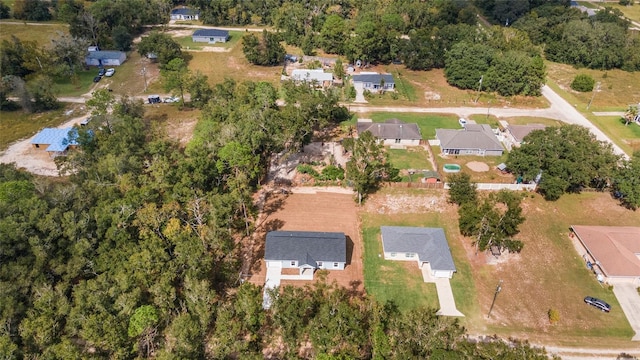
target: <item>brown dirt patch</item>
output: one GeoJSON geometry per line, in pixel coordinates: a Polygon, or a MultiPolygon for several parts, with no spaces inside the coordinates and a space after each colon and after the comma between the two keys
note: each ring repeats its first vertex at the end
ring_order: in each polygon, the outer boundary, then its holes
{"type": "Polygon", "coordinates": [[[472,161],[465,164],[470,169],[475,172],[486,172],[490,170],[489,166],[486,163],[477,161],[472,161]]]}
{"type": "MultiPolygon", "coordinates": [[[[248,281],[258,285],[264,285],[266,269],[263,259],[264,255],[264,241],[266,232],[276,230],[294,230],[344,232],[347,237],[347,264],[344,271],[328,271],[327,279],[329,283],[334,281],[339,285],[359,292],[363,291],[362,243],[360,235],[356,205],[352,195],[322,192],[314,194],[290,194],[272,193],[267,195],[263,213],[257,226],[260,235],[255,238],[252,263],[249,273],[250,277],[248,281]]],[[[303,286],[315,281],[282,280],[281,285],[303,286]]]]}

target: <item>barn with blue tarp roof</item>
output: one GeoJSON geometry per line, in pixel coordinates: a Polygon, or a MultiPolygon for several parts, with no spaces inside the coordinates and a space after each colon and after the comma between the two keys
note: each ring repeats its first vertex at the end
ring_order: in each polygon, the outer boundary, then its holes
{"type": "Polygon", "coordinates": [[[77,140],[78,135],[76,129],[71,127],[62,129],[54,128],[45,128],[34,137],[31,141],[35,148],[42,148],[46,146],[46,151],[50,153],[53,156],[64,154],[69,147],[75,147],[78,145],[77,140]]]}

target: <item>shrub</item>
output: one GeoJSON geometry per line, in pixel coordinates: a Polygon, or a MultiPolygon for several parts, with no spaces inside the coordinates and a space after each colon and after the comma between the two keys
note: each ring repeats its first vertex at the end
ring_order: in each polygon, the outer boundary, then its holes
{"type": "Polygon", "coordinates": [[[572,82],[570,86],[573,90],[581,92],[589,92],[593,90],[595,84],[595,80],[591,76],[584,74],[578,74],[572,82]]]}
{"type": "Polygon", "coordinates": [[[322,173],[321,180],[335,181],[333,180],[343,180],[344,178],[344,169],[338,166],[333,165],[329,165],[322,170],[321,175],[322,173]]]}
{"type": "Polygon", "coordinates": [[[318,172],[310,165],[306,164],[301,164],[296,167],[296,169],[297,171],[302,174],[308,174],[315,178],[319,176],[318,172]]]}
{"type": "Polygon", "coordinates": [[[551,323],[555,323],[559,321],[560,319],[560,315],[558,310],[552,308],[548,310],[548,314],[549,320],[551,323]]]}

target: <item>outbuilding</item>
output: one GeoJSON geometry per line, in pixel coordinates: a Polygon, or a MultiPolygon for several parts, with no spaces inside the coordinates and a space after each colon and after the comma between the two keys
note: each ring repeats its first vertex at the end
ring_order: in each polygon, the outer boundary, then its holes
{"type": "Polygon", "coordinates": [[[37,149],[44,149],[52,157],[60,156],[65,154],[69,148],[74,148],[78,146],[77,140],[78,134],[76,128],[65,128],[61,129],[55,128],[44,128],[29,142],[37,149]]]}

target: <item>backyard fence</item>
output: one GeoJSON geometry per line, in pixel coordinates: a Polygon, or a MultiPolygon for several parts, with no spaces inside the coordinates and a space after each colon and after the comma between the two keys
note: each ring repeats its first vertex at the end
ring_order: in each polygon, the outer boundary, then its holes
{"type": "MultiPolygon", "coordinates": [[[[496,191],[504,189],[515,191],[535,191],[537,184],[523,184],[501,183],[476,183],[477,190],[487,190],[496,191]]],[[[409,188],[432,189],[443,189],[448,190],[449,188],[448,184],[443,182],[433,183],[411,182],[392,182],[390,183],[385,183],[384,186],[395,188],[409,188]]]]}

